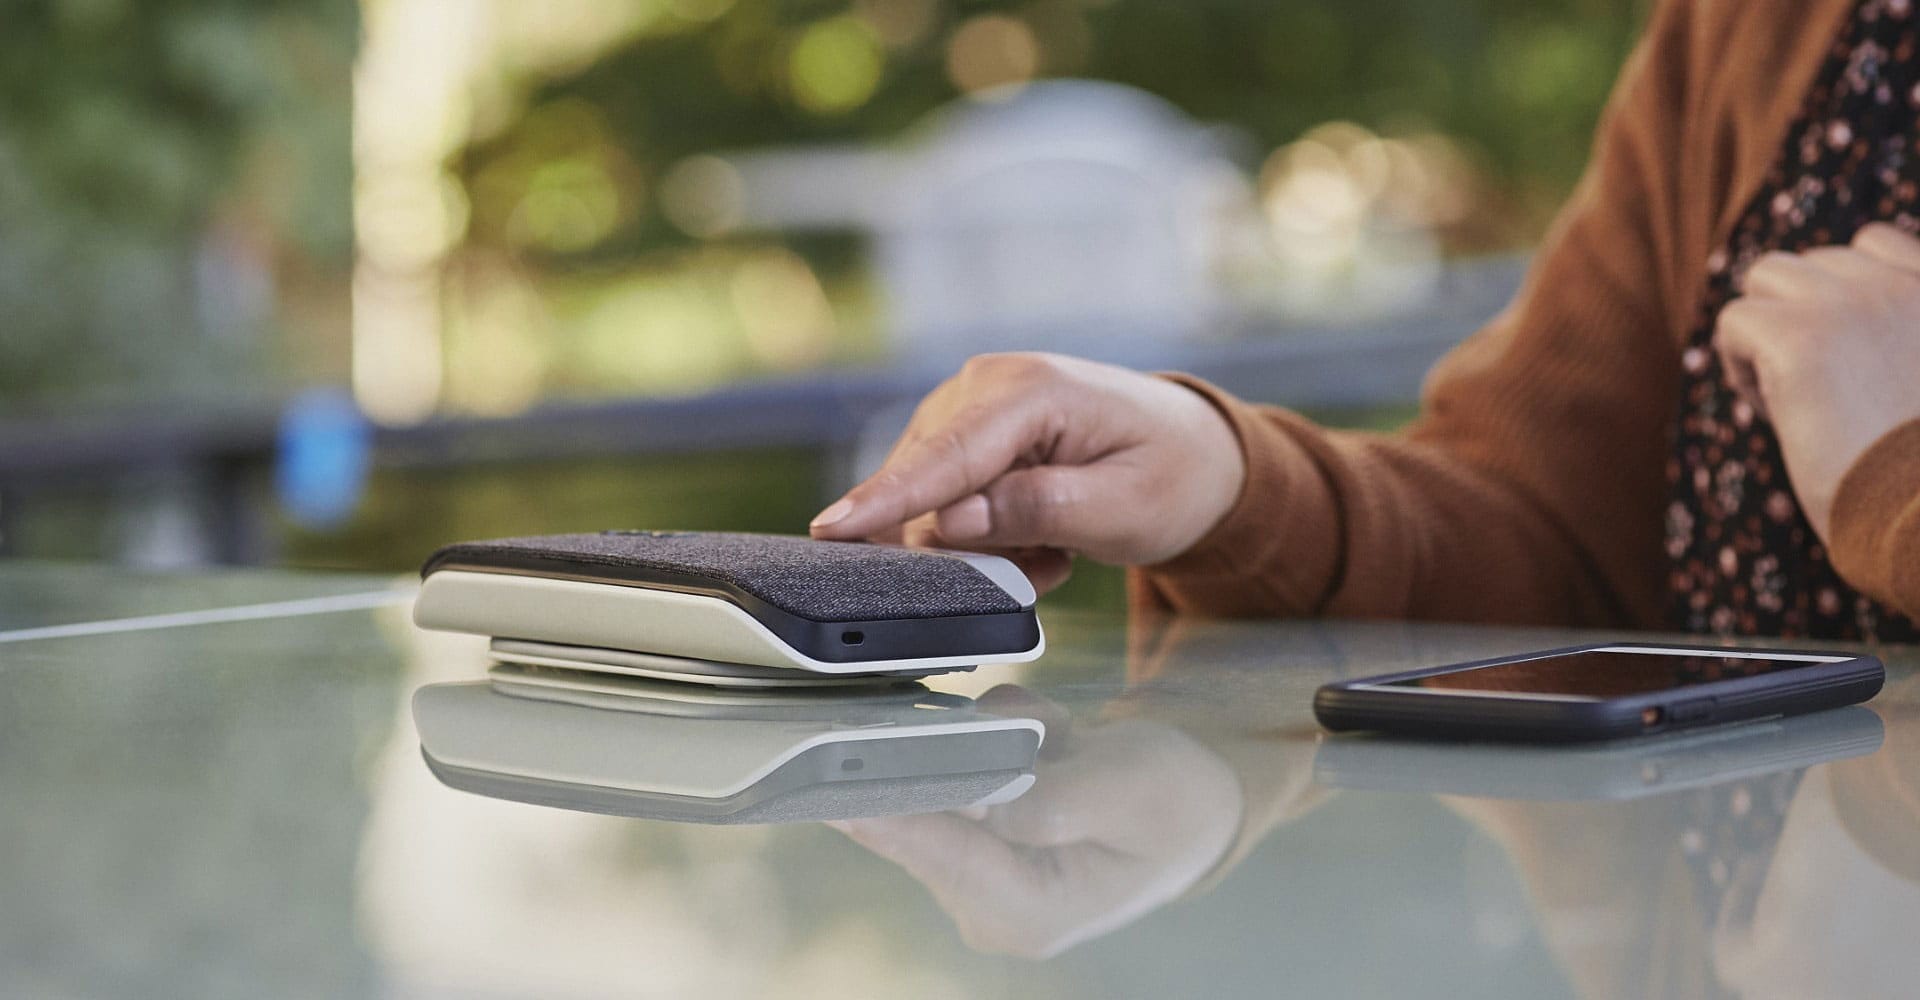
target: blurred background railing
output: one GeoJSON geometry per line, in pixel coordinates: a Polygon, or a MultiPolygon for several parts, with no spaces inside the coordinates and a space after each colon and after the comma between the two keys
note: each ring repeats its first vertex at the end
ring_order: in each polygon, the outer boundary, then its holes
{"type": "MultiPolygon", "coordinates": [[[[1385,427],[1406,419],[1426,366],[1509,298],[1528,248],[1577,174],[1597,110],[1640,17],[1639,6],[1576,0],[1352,0],[1338,5],[1227,0],[807,0],[571,0],[533,5],[496,0],[293,0],[256,4],[16,3],[0,23],[0,552],[178,566],[230,561],[400,570],[451,537],[628,525],[797,530],[822,500],[872,463],[917,397],[976,351],[1043,348],[1202,374],[1240,392],[1346,423],[1385,427]]],[[[1080,595],[1110,599],[1115,578],[1095,573],[1080,595]]]]}

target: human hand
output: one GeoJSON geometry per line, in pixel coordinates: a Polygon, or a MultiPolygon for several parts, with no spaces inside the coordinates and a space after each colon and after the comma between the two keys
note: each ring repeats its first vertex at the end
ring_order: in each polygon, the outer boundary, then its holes
{"type": "Polygon", "coordinates": [[[1776,252],[1763,255],[1746,271],[1743,294],[1720,312],[1714,340],[1732,382],[1749,406],[1771,417],[1798,502],[1817,534],[1828,541],[1832,503],[1843,475],[1877,438],[1920,415],[1920,241],[1890,225],[1875,222],[1861,229],[1850,245],[1816,248],[1799,254],[1776,252]]]}
{"type": "Polygon", "coordinates": [[[876,854],[899,865],[928,888],[970,947],[988,952],[1043,959],[1125,925],[1182,894],[1210,870],[1228,850],[1239,827],[1243,803],[1238,779],[1224,760],[1176,728],[1131,718],[1070,732],[1063,709],[1017,688],[1002,686],[981,697],[980,705],[1002,712],[1042,717],[1048,733],[1033,788],[1017,800],[985,810],[836,822],[831,824],[876,854]]]}
{"type": "Polygon", "coordinates": [[[1194,545],[1231,508],[1245,478],[1244,460],[1229,424],[1205,398],[1180,384],[1122,368],[1056,354],[995,354],[976,357],[924,399],[881,469],[822,512],[809,528],[816,539],[863,539],[1002,552],[1020,564],[1041,591],[1065,580],[1074,551],[1111,564],[1152,564],[1175,556],[1194,545]]]}

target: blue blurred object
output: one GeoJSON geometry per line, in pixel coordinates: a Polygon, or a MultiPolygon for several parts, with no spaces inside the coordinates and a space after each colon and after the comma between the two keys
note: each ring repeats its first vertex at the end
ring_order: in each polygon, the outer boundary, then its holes
{"type": "Polygon", "coordinates": [[[345,390],[331,388],[308,391],[294,398],[285,411],[279,425],[275,475],[276,492],[283,508],[294,522],[306,528],[324,528],[339,525],[352,514],[365,490],[371,464],[373,428],[345,390]]]}

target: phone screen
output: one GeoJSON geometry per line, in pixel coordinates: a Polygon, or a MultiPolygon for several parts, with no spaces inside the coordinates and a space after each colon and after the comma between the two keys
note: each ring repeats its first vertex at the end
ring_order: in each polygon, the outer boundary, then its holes
{"type": "Polygon", "coordinates": [[[1384,688],[1417,688],[1467,692],[1518,693],[1602,699],[1620,697],[1813,666],[1843,658],[1766,658],[1721,656],[1657,650],[1634,652],[1615,650],[1593,650],[1470,668],[1380,684],[1384,688]]]}

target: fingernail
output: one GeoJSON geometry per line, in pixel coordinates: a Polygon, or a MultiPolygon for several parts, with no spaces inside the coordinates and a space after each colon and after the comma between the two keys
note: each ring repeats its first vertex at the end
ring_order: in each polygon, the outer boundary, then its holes
{"type": "Polygon", "coordinates": [[[954,540],[967,540],[983,537],[991,532],[991,520],[988,500],[982,495],[976,494],[954,504],[940,521],[941,534],[954,540]]]}
{"type": "Polygon", "coordinates": [[[816,528],[828,526],[842,520],[852,512],[854,506],[850,500],[842,498],[821,511],[810,523],[810,527],[816,528]]]}

